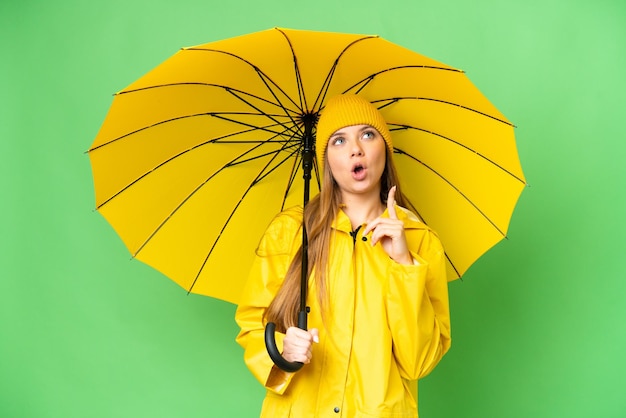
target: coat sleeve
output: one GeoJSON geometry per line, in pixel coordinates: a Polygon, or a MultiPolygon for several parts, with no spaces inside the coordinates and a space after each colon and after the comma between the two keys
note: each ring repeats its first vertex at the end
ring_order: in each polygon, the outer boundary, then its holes
{"type": "Polygon", "coordinates": [[[424,376],[431,372],[449,348],[451,343],[449,304],[444,251],[438,238],[433,231],[424,231],[419,243],[413,243],[409,240],[412,255],[416,263],[412,266],[404,266],[391,261],[387,295],[387,315],[393,341],[393,353],[402,376],[410,380],[415,380],[424,376]]]}
{"type": "MultiPolygon", "coordinates": [[[[276,217],[266,231],[256,251],[256,256],[234,318],[241,329],[235,341],[244,348],[244,360],[251,373],[268,389],[277,393],[282,394],[290,382],[292,375],[277,368],[267,353],[264,340],[265,325],[263,319],[266,310],[281,286],[294,252],[294,246],[297,242],[297,233],[300,229],[299,222],[295,219],[283,214],[276,217]]],[[[276,339],[278,350],[282,351],[283,334],[276,332],[276,339]]]]}

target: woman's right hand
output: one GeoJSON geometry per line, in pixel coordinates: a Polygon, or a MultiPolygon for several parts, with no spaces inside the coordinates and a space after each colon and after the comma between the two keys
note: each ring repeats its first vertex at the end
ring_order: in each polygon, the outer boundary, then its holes
{"type": "Polygon", "coordinates": [[[300,362],[304,364],[310,363],[312,355],[312,342],[319,343],[319,334],[317,329],[305,330],[295,327],[288,327],[283,343],[283,351],[282,355],[288,362],[300,362]]]}

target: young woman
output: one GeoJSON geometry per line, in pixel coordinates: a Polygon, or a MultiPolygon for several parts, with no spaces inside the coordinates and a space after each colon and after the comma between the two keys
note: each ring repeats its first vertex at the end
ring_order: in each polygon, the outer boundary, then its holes
{"type": "Polygon", "coordinates": [[[307,204],[306,209],[293,208],[280,213],[270,224],[259,245],[255,262],[236,315],[241,331],[236,340],[244,347],[246,365],[267,390],[261,417],[417,417],[417,380],[431,371],[450,347],[450,326],[444,251],[435,233],[406,208],[392,159],[392,139],[384,118],[372,104],[357,95],[340,95],[329,100],[318,122],[316,140],[317,167],[324,167],[321,192],[307,204]],[[308,332],[295,327],[300,296],[301,231],[304,217],[309,241],[308,332]],[[276,367],[268,356],[264,342],[264,327],[267,322],[277,323],[277,342],[285,360],[306,363],[297,373],[287,373],[276,367]]]}

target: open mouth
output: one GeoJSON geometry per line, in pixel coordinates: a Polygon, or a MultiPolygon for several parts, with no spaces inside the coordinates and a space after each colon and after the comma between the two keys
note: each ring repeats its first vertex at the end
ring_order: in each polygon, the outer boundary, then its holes
{"type": "Polygon", "coordinates": [[[355,164],[352,169],[352,176],[354,180],[360,181],[366,178],[366,169],[363,165],[359,164],[355,164]]]}
{"type": "Polygon", "coordinates": [[[362,165],[358,164],[353,167],[352,171],[354,174],[358,174],[361,173],[364,169],[364,167],[362,165]]]}

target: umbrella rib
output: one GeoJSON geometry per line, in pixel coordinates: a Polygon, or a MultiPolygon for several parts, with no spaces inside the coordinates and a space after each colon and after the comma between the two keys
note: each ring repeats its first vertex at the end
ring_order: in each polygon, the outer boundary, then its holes
{"type": "MultiPolygon", "coordinates": [[[[420,213],[410,200],[409,198],[405,196],[406,202],[407,203],[409,207],[407,208],[417,215],[419,219],[420,219],[427,225],[429,224],[428,223],[424,216],[420,213]]],[[[454,264],[451,259],[445,251],[444,250],[444,254],[450,265],[455,272],[458,277],[461,278],[461,275],[459,271],[454,264]]]]}
{"type": "Polygon", "coordinates": [[[426,168],[432,172],[440,178],[445,182],[457,192],[469,203],[475,208],[477,212],[481,214],[483,218],[487,220],[504,238],[506,235],[485,213],[470,199],[457,187],[449,180],[432,167],[422,161],[414,156],[401,149],[394,147],[394,152],[398,154],[404,155],[412,159],[426,168]]]}
{"type": "MultiPolygon", "coordinates": [[[[208,87],[214,87],[222,89],[230,93],[244,103],[252,107],[259,112],[258,116],[266,116],[279,124],[284,125],[284,124],[275,120],[274,117],[286,116],[295,124],[293,114],[298,114],[299,110],[295,111],[286,107],[281,103],[273,92],[272,93],[277,102],[275,103],[256,95],[237,89],[222,85],[196,82],[184,82],[180,83],[171,83],[152,86],[148,86],[136,89],[123,91],[116,94],[117,95],[129,94],[152,89],[171,87],[175,87],[183,85],[196,85],[208,87]],[[271,114],[264,112],[253,106],[247,101],[232,92],[236,92],[265,102],[278,107],[284,112],[284,115],[278,114],[271,114]]],[[[166,123],[190,117],[205,116],[220,114],[226,114],[226,112],[204,112],[196,114],[185,115],[157,122],[147,126],[140,128],[92,148],[86,152],[90,152],[97,149],[136,133],[166,123]]],[[[254,114],[242,112],[238,114],[254,114]]],[[[230,114],[235,114],[238,112],[233,112],[230,114]]]]}
{"type": "Polygon", "coordinates": [[[388,102],[383,105],[379,107],[379,110],[401,100],[419,100],[435,102],[443,104],[458,107],[470,111],[497,121],[512,127],[515,128],[515,125],[507,121],[473,108],[456,103],[439,99],[427,97],[420,97],[412,96],[410,97],[399,97],[384,99],[374,100],[371,102],[375,104],[382,102],[388,102]]]}
{"type": "MultiPolygon", "coordinates": [[[[286,125],[282,124],[277,120],[270,118],[284,127],[286,131],[292,131],[292,134],[296,134],[291,128],[292,127],[297,129],[297,134],[303,135],[303,134],[298,123],[294,119],[291,115],[291,112],[284,108],[281,101],[278,98],[272,89],[267,83],[265,74],[261,73],[259,69],[255,67],[255,69],[268,89],[272,94],[276,100],[276,101],[283,109],[285,113],[290,119],[292,123],[291,127],[286,125]]],[[[284,36],[288,43],[291,50],[295,68],[296,82],[297,82],[300,99],[300,108],[307,108],[306,102],[306,98],[303,93],[303,86],[296,55],[290,40],[284,32],[279,29],[276,29],[284,36]]],[[[276,169],[287,160],[292,157],[294,153],[301,149],[301,145],[299,145],[294,152],[293,152],[271,170],[258,180],[259,181],[276,169]]],[[[227,91],[246,104],[262,113],[262,111],[247,101],[230,90],[227,91]]],[[[294,174],[292,169],[286,192],[281,207],[284,207],[284,205],[288,191],[293,183],[294,174]]],[[[286,140],[288,144],[293,139],[293,135],[290,140],[286,140]]],[[[298,158],[296,160],[296,171],[298,158]]],[[[245,162],[243,160],[237,164],[245,162]]],[[[268,80],[272,81],[271,79],[267,78],[268,80]]],[[[285,93],[279,88],[281,92],[285,93]]]]}
{"type": "MultiPolygon", "coordinates": [[[[289,125],[276,120],[268,115],[264,115],[276,123],[274,124],[265,126],[261,126],[226,117],[226,115],[247,115],[246,113],[227,113],[224,112],[220,113],[214,113],[210,115],[229,122],[247,127],[252,128],[251,131],[260,130],[268,132],[277,135],[281,135],[285,132],[277,132],[271,129],[280,126],[286,130],[291,131],[292,130],[289,125]]],[[[252,113],[248,115],[256,115],[252,113]]]]}
{"type": "MultiPolygon", "coordinates": [[[[421,128],[407,125],[395,125],[397,128],[390,127],[390,131],[398,131],[408,129],[415,130],[436,136],[450,142],[467,150],[491,164],[521,183],[526,185],[526,182],[513,173],[494,161],[477,151],[460,142],[455,140],[451,138],[438,133],[421,128]]],[[[393,122],[388,124],[391,126],[394,126],[393,122]]]]}
{"type": "MultiPolygon", "coordinates": [[[[257,160],[264,157],[271,155],[276,155],[281,152],[291,148],[296,148],[284,159],[286,160],[292,157],[294,153],[298,151],[301,148],[295,144],[290,140],[283,141],[270,141],[273,143],[279,143],[283,144],[281,148],[276,151],[272,151],[257,155],[256,156],[241,160],[239,160],[244,154],[243,154],[236,159],[232,161],[225,165],[222,169],[238,165],[257,160]]],[[[280,163],[262,177],[257,179],[256,183],[269,174],[284,162],[284,160],[280,163]]]]}
{"type": "Polygon", "coordinates": [[[190,51],[206,51],[221,52],[239,59],[251,66],[257,73],[260,79],[277,102],[273,102],[257,95],[238,89],[228,86],[218,84],[197,82],[191,82],[169,83],[152,86],[148,86],[136,89],[123,91],[117,94],[125,94],[158,88],[186,85],[196,85],[210,87],[215,87],[223,89],[244,103],[260,112],[259,114],[267,116],[271,118],[271,114],[262,111],[234,92],[248,96],[278,107],[283,110],[284,114],[288,117],[295,126],[297,124],[292,114],[297,114],[302,111],[295,102],[270,78],[257,67],[248,61],[231,53],[221,51],[195,48],[189,48],[190,51]],[[290,100],[292,104],[296,106],[297,111],[287,107],[278,97],[272,87],[268,84],[268,80],[274,86],[290,100]]]}
{"type": "MultiPolygon", "coordinates": [[[[191,293],[205,266],[213,251],[217,245],[223,233],[228,226],[232,218],[242,203],[246,196],[258,182],[270,173],[265,170],[272,164],[279,152],[276,152],[274,156],[268,162],[259,172],[256,177],[251,183],[240,198],[238,202],[233,209],[222,227],[218,235],[214,241],[191,285],[187,291],[191,293]]],[[[285,162],[289,158],[286,158],[269,171],[272,172],[285,162]]],[[[206,184],[211,179],[207,179],[204,183],[197,188],[193,193],[194,193],[206,184]]],[[[290,143],[287,142],[282,145],[281,151],[285,149],[285,145],[290,143]]],[[[175,213],[173,212],[164,222],[159,228],[175,213]]],[[[190,195],[185,200],[186,201],[192,196],[190,195]]],[[[184,201],[179,206],[176,210],[181,207],[184,201]]]]}
{"type": "MultiPolygon", "coordinates": [[[[397,128],[390,128],[390,130],[395,131],[405,129],[413,129],[437,136],[464,148],[472,152],[517,180],[523,184],[527,183],[522,179],[494,161],[479,152],[456,140],[438,133],[417,127],[404,124],[395,124],[390,122],[387,124],[397,126],[397,128]]],[[[379,110],[388,106],[401,100],[422,100],[431,101],[454,106],[470,111],[489,118],[505,124],[514,128],[515,126],[509,122],[495,117],[480,111],[465,106],[450,102],[432,98],[412,97],[396,97],[398,98],[383,99],[372,101],[374,104],[382,102],[387,102],[379,107],[379,110]]]]}
{"type": "MultiPolygon", "coordinates": [[[[303,114],[302,106],[298,108],[298,112],[294,112],[293,110],[286,108],[282,101],[278,97],[275,92],[266,80],[268,80],[275,86],[285,95],[287,94],[272,80],[263,73],[256,69],[258,74],[259,74],[260,78],[277,102],[278,106],[282,108],[286,116],[289,117],[294,127],[298,125],[297,121],[293,118],[292,113],[303,114]]],[[[298,105],[293,101],[291,97],[287,96],[289,100],[297,107],[298,105]]]]}
{"type": "MultiPolygon", "coordinates": [[[[242,102],[246,104],[259,112],[259,114],[263,115],[267,117],[271,120],[277,123],[278,125],[282,126],[287,130],[291,130],[290,126],[274,118],[274,116],[284,116],[282,115],[274,115],[268,114],[259,109],[251,103],[233,92],[235,90],[227,89],[227,91],[242,102]]],[[[282,104],[276,97],[278,104],[283,110],[286,116],[290,118],[291,126],[297,127],[297,124],[295,120],[291,115],[291,111],[282,106],[282,104]]]]}
{"type": "MultiPolygon", "coordinates": [[[[224,168],[230,167],[238,165],[259,159],[283,151],[288,148],[296,147],[296,145],[292,144],[290,140],[280,142],[278,141],[272,141],[278,143],[282,143],[290,147],[284,147],[277,151],[273,151],[265,153],[249,158],[242,160],[235,161],[231,162],[224,166],[224,168]]],[[[285,159],[291,158],[294,153],[298,151],[299,147],[296,150],[291,152],[285,159]]],[[[268,174],[276,168],[267,173],[268,174]]],[[[262,178],[258,180],[260,181],[262,179],[262,178]]]]}
{"type": "Polygon", "coordinates": [[[302,154],[300,151],[302,147],[300,147],[293,152],[297,153],[291,168],[291,172],[288,179],[284,193],[283,198],[281,205],[281,210],[285,210],[285,205],[289,191],[294,183],[299,168],[301,164],[302,154]]]}
{"type": "Polygon", "coordinates": [[[301,148],[301,144],[293,140],[293,135],[290,139],[282,141],[271,141],[273,142],[282,144],[279,150],[266,153],[243,160],[239,160],[243,155],[240,156],[223,167],[224,168],[230,167],[248,162],[273,154],[272,158],[259,173],[256,178],[252,183],[251,186],[253,186],[269,175],[297,153],[301,148]],[[284,159],[277,164],[273,166],[270,170],[266,170],[276,158],[277,155],[282,152],[291,149],[291,150],[284,159]]]}
{"type": "Polygon", "coordinates": [[[338,60],[337,58],[329,71],[316,98],[315,103],[316,107],[320,103],[321,105],[325,99],[329,88],[337,68],[338,60]]]}
{"type": "Polygon", "coordinates": [[[356,44],[362,41],[379,38],[379,36],[375,35],[367,35],[360,38],[356,39],[344,47],[342,51],[338,55],[330,69],[319,91],[314,104],[314,107],[321,106],[325,99],[333,77],[339,64],[339,62],[342,57],[347,51],[349,49],[356,44]]]}
{"type": "Polygon", "coordinates": [[[447,253],[447,252],[444,251],[444,254],[448,262],[452,268],[455,272],[458,278],[462,279],[461,275],[459,271],[456,267],[447,253]]]}
{"type": "MultiPolygon", "coordinates": [[[[301,147],[292,146],[291,148],[294,148],[284,159],[275,165],[269,170],[265,171],[265,170],[256,178],[253,184],[253,185],[259,182],[268,176],[282,165],[287,161],[292,158],[294,154],[298,154],[300,150],[301,147]]],[[[287,148],[283,148],[284,151],[287,148]]],[[[300,161],[297,159],[296,157],[296,161],[300,161]]]]}
{"type": "Polygon", "coordinates": [[[288,140],[280,141],[275,141],[274,138],[281,134],[268,130],[275,136],[264,140],[252,141],[221,141],[222,138],[226,138],[249,132],[253,132],[258,129],[251,129],[229,134],[194,145],[194,146],[176,154],[163,161],[150,170],[144,173],[118,191],[95,208],[98,210],[128,189],[141,180],[162,167],[180,157],[203,146],[214,143],[244,143],[257,144],[257,145],[240,155],[216,172],[217,173],[243,156],[251,152],[260,146],[271,142],[288,143],[288,140]]]}
{"type": "Polygon", "coordinates": [[[298,114],[301,109],[294,110],[285,106],[278,98],[275,93],[267,83],[264,74],[259,72],[259,76],[270,92],[276,101],[275,103],[262,97],[239,89],[224,85],[219,84],[196,82],[191,82],[169,83],[151,86],[142,87],[137,89],[122,91],[117,95],[132,93],[152,89],[168,87],[175,87],[185,85],[192,85],[210,87],[215,87],[226,91],[237,98],[244,103],[258,111],[259,111],[259,115],[267,115],[268,117],[272,114],[265,113],[253,105],[248,101],[233,92],[251,97],[277,107],[281,109],[287,117],[288,117],[293,121],[293,114],[298,114]]]}
{"type": "Polygon", "coordinates": [[[115,94],[116,96],[120,95],[135,93],[148,90],[162,88],[184,86],[194,86],[213,87],[225,90],[229,92],[235,91],[241,94],[245,94],[246,95],[267,103],[268,104],[276,106],[286,110],[292,113],[297,113],[296,111],[286,108],[280,103],[275,103],[265,98],[233,87],[220,84],[199,82],[178,82],[174,83],[167,83],[143,87],[130,90],[125,90],[115,94]]]}
{"type": "Polygon", "coordinates": [[[267,84],[266,79],[276,88],[294,105],[298,108],[298,104],[294,102],[288,94],[266,74],[258,67],[256,65],[242,57],[230,52],[207,48],[191,47],[184,50],[191,51],[207,52],[214,53],[218,53],[230,56],[241,61],[245,63],[253,69],[260,77],[263,82],[267,87],[277,101],[282,104],[280,100],[277,97],[273,89],[267,84]]]}
{"type": "Polygon", "coordinates": [[[453,68],[428,65],[405,65],[401,66],[393,67],[386,68],[371,74],[364,78],[358,81],[343,91],[346,93],[353,89],[358,89],[353,93],[357,94],[366,86],[375,79],[378,75],[388,72],[404,69],[414,69],[435,70],[455,72],[462,74],[466,73],[462,70],[453,68]]]}
{"type": "MultiPolygon", "coordinates": [[[[246,124],[240,121],[223,117],[222,115],[245,115],[266,116],[262,114],[259,115],[251,113],[239,112],[233,112],[229,113],[223,112],[208,112],[206,113],[200,113],[180,116],[156,122],[150,125],[142,127],[115,138],[105,143],[101,144],[89,149],[87,152],[91,152],[141,132],[169,123],[192,118],[209,116],[218,118],[252,128],[254,128],[248,131],[242,131],[226,135],[223,137],[228,137],[251,131],[260,130],[272,133],[277,133],[269,128],[280,125],[285,125],[279,122],[275,125],[260,126],[258,125],[246,124]]],[[[273,115],[277,117],[281,115],[273,115]]]]}
{"type": "MultiPolygon", "coordinates": [[[[233,159],[207,178],[200,184],[181,201],[170,213],[153,231],[139,247],[134,253],[132,257],[136,257],[166,223],[177,213],[180,208],[204,186],[224,169],[228,167],[238,159],[265,144],[261,143],[259,144],[233,159]]],[[[140,179],[138,179],[133,182],[136,182],[140,179]]],[[[166,164],[164,162],[160,165],[166,164]]],[[[145,175],[141,176],[145,178],[145,175]]]]}
{"type": "Polygon", "coordinates": [[[300,103],[300,109],[308,109],[306,97],[304,94],[304,89],[297,58],[293,45],[290,39],[284,31],[278,28],[275,29],[281,34],[282,34],[288,44],[291,53],[294,66],[294,71],[296,79],[296,83],[298,91],[298,96],[300,103]]]}

